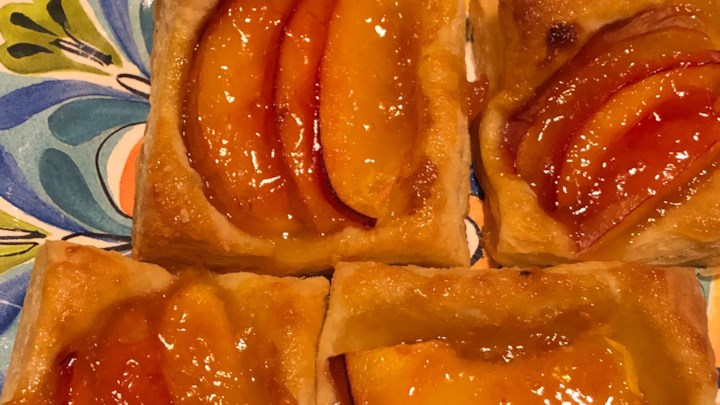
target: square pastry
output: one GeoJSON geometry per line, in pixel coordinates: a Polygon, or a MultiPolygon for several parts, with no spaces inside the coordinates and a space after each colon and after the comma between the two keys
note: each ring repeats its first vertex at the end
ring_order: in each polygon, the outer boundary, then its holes
{"type": "Polygon", "coordinates": [[[3,403],[32,405],[110,403],[148,403],[166,404],[187,401],[204,404],[281,403],[315,404],[315,367],[317,342],[326,310],[327,280],[323,278],[278,278],[245,273],[214,275],[188,268],[181,276],[172,275],[158,266],[136,262],[119,254],[62,242],[49,242],[41,248],[36,259],[1,399],[3,403]]]}
{"type": "Polygon", "coordinates": [[[499,95],[492,100],[481,125],[478,172],[486,197],[485,245],[491,256],[502,265],[546,265],[579,260],[615,260],[666,265],[717,265],[720,261],[720,179],[718,164],[720,149],[720,6],[712,0],[670,1],[628,0],[594,3],[563,1],[501,0],[497,16],[502,49],[491,62],[503,78],[499,95]]]}
{"type": "Polygon", "coordinates": [[[156,25],[150,114],[140,167],[133,233],[134,257],[157,263],[201,264],[214,270],[243,269],[277,275],[328,272],[338,260],[367,260],[440,266],[466,265],[469,261],[464,222],[469,192],[469,144],[464,93],[466,84],[464,63],[465,15],[462,0],[385,0],[366,2],[347,0],[283,0],[275,1],[163,0],[156,5],[156,25]]]}
{"type": "Polygon", "coordinates": [[[712,404],[717,392],[717,374],[708,337],[704,302],[692,268],[658,268],[629,264],[590,262],[539,269],[470,270],[466,269],[438,270],[370,263],[340,263],[334,274],[328,312],[320,340],[318,367],[318,404],[438,404],[555,403],[712,404]]]}

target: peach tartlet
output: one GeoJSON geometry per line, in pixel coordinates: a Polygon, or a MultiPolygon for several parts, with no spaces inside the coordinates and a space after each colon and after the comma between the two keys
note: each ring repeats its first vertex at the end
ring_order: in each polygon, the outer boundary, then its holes
{"type": "Polygon", "coordinates": [[[278,278],[245,273],[214,275],[190,268],[177,277],[154,265],[136,262],[118,254],[63,242],[48,242],[37,256],[2,397],[2,403],[42,405],[49,404],[144,403],[216,403],[315,404],[315,365],[317,341],[325,314],[328,283],[324,278],[278,278]]]}
{"type": "Polygon", "coordinates": [[[720,173],[717,169],[720,146],[720,30],[720,9],[715,2],[701,0],[684,2],[616,1],[590,7],[584,4],[548,0],[532,4],[533,19],[527,18],[531,5],[523,0],[508,0],[499,9],[499,26],[505,39],[502,92],[490,103],[481,128],[479,174],[488,198],[486,206],[486,247],[495,260],[504,265],[543,265],[582,260],[616,260],[668,265],[713,265],[720,260],[720,205],[715,197],[720,189],[720,173]]]}
{"type": "Polygon", "coordinates": [[[442,266],[464,265],[470,260],[465,241],[464,217],[467,210],[469,153],[465,94],[477,91],[466,84],[464,58],[465,18],[463,2],[451,0],[433,1],[386,0],[367,2],[344,0],[219,1],[177,0],[157,4],[152,104],[141,162],[133,237],[135,257],[160,264],[199,264],[218,271],[240,268],[279,275],[329,271],[341,259],[362,259],[442,266]]]}

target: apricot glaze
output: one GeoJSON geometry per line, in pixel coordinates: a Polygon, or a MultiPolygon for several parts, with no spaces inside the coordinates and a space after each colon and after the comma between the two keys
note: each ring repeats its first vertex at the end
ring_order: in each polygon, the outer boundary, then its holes
{"type": "Polygon", "coordinates": [[[41,391],[15,398],[13,404],[173,404],[190,403],[195,404],[292,403],[293,399],[286,389],[275,382],[274,353],[260,337],[248,332],[257,329],[248,316],[240,317],[231,315],[232,309],[222,292],[209,278],[199,275],[191,275],[183,279],[168,292],[129,300],[100,314],[91,331],[66,344],[55,362],[55,369],[41,391]]]}
{"type": "Polygon", "coordinates": [[[535,193],[542,208],[568,227],[580,251],[589,248],[634,212],[634,217],[651,215],[658,205],[670,200],[714,162],[720,137],[719,117],[715,105],[719,95],[720,51],[714,50],[712,41],[702,29],[701,19],[696,17],[692,10],[680,7],[650,8],[631,18],[601,28],[573,58],[541,85],[533,98],[511,115],[506,126],[504,149],[519,176],[527,182],[535,193]]]}
{"type": "Polygon", "coordinates": [[[201,37],[191,65],[185,108],[183,136],[192,168],[201,176],[206,198],[238,228],[261,236],[289,238],[312,232],[326,234],[351,226],[369,228],[397,210],[412,210],[416,198],[409,195],[399,200],[397,195],[409,187],[397,185],[419,169],[421,159],[413,154],[422,114],[416,88],[417,64],[420,38],[418,32],[419,11],[416,2],[387,0],[361,3],[348,0],[284,0],[269,2],[257,0],[228,0],[211,19],[201,37]]]}
{"type": "Polygon", "coordinates": [[[326,150],[325,161],[332,186],[343,201],[363,214],[377,218],[386,216],[390,210],[390,198],[394,187],[401,175],[407,154],[412,151],[419,125],[416,74],[418,54],[418,3],[410,0],[359,2],[352,0],[339,0],[330,28],[326,53],[322,68],[321,85],[321,143],[326,150]]]}
{"type": "Polygon", "coordinates": [[[292,18],[287,25],[280,46],[280,55],[275,94],[275,104],[280,140],[283,146],[283,155],[299,194],[308,209],[310,218],[316,230],[322,234],[339,230],[348,219],[367,226],[374,226],[375,219],[360,214],[350,208],[339,198],[330,184],[320,141],[320,127],[319,116],[320,90],[319,75],[326,44],[328,27],[335,7],[336,0],[305,0],[299,2],[292,18]]]}
{"type": "Polygon", "coordinates": [[[236,225],[247,231],[263,234],[295,231],[301,227],[296,208],[292,206],[292,196],[275,129],[273,110],[273,83],[276,70],[277,53],[275,49],[282,33],[283,26],[293,10],[296,0],[284,0],[269,2],[257,0],[243,1],[225,1],[213,17],[200,40],[191,70],[189,90],[186,106],[186,123],[184,137],[191,164],[204,180],[205,193],[210,201],[236,225]]]}
{"type": "Polygon", "coordinates": [[[151,314],[152,308],[145,306],[146,302],[135,302],[119,311],[115,320],[94,336],[72,348],[68,348],[69,352],[63,359],[61,365],[69,378],[62,378],[58,391],[60,398],[67,394],[67,401],[60,402],[75,405],[105,403],[109,404],[120,403],[139,404],[172,403],[166,379],[162,372],[161,361],[162,345],[154,334],[152,328],[151,314]]]}
{"type": "Polygon", "coordinates": [[[509,356],[498,362],[489,362],[459,355],[448,342],[437,341],[395,346],[345,354],[346,369],[354,403],[434,404],[445,403],[457,404],[490,403],[496,404],[565,403],[611,403],[639,404],[644,403],[632,361],[624,348],[616,342],[597,337],[575,342],[548,352],[509,356]]]}

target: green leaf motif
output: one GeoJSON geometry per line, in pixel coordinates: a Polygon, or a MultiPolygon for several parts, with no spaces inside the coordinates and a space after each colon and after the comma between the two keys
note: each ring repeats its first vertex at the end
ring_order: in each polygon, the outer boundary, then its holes
{"type": "Polygon", "coordinates": [[[46,232],[39,228],[19,219],[15,218],[6,212],[0,211],[0,273],[4,272],[33,258],[37,254],[37,249],[44,240],[46,236],[46,232]]]}
{"type": "Polygon", "coordinates": [[[122,62],[116,50],[99,32],[78,0],[33,0],[33,3],[10,3],[0,8],[0,33],[5,42],[0,45],[0,63],[11,71],[22,74],[47,72],[59,70],[77,70],[96,74],[107,75],[103,68],[112,65],[120,66],[122,62]]]}
{"type": "Polygon", "coordinates": [[[7,48],[9,54],[17,59],[28,57],[40,53],[51,53],[53,52],[42,46],[29,43],[19,43],[11,46],[7,48]]]}
{"type": "Polygon", "coordinates": [[[46,9],[47,9],[48,13],[51,17],[58,25],[63,26],[67,26],[67,16],[66,16],[60,0],[50,0],[47,5],[46,9]]]}

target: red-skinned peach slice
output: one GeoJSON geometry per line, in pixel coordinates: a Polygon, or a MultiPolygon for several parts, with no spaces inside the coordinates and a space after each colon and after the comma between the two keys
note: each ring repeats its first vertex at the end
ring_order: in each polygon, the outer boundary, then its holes
{"type": "Polygon", "coordinates": [[[258,378],[260,370],[253,370],[253,364],[241,364],[234,332],[223,301],[218,295],[218,289],[209,283],[200,281],[179,289],[165,304],[164,313],[160,321],[158,331],[165,348],[163,360],[163,371],[169,384],[175,403],[225,403],[229,404],[244,403],[269,403],[263,384],[263,378],[258,378]]]}
{"type": "Polygon", "coordinates": [[[373,226],[376,220],[356,212],[340,200],[329,182],[320,143],[319,106],[319,71],[326,44],[328,27],[337,0],[304,0],[299,3],[292,17],[286,26],[280,49],[279,63],[275,94],[275,111],[278,122],[278,133],[283,146],[283,155],[299,194],[306,206],[316,231],[320,233],[326,233],[339,230],[348,222],[365,226],[373,226]]]}
{"type": "MultiPolygon", "coordinates": [[[[549,78],[538,88],[533,98],[513,114],[505,135],[504,146],[514,160],[520,143],[543,109],[548,108],[544,102],[558,92],[557,86],[573,77],[577,71],[592,62],[595,57],[620,42],[642,35],[669,28],[680,28],[702,31],[702,22],[692,9],[676,6],[651,8],[627,19],[604,26],[589,39],[580,52],[549,78]]],[[[702,40],[707,42],[707,37],[702,40]]]]}
{"type": "Polygon", "coordinates": [[[704,89],[692,89],[668,101],[643,119],[619,140],[609,146],[604,162],[595,175],[595,183],[579,203],[580,211],[573,219],[578,225],[576,237],[579,249],[585,249],[593,244],[612,228],[620,223],[632,212],[639,209],[647,210],[648,216],[663,202],[699,176],[715,162],[720,146],[720,114],[715,110],[720,88],[716,88],[711,91],[704,89]]]}
{"type": "Polygon", "coordinates": [[[324,160],[332,187],[343,202],[355,210],[367,216],[380,219],[386,217],[391,211],[390,196],[400,176],[409,153],[413,150],[418,132],[419,118],[416,89],[417,25],[418,4],[410,0],[358,2],[354,0],[338,0],[335,13],[329,28],[326,51],[322,64],[320,84],[320,138],[324,160]]]}
{"type": "Polygon", "coordinates": [[[213,205],[239,228],[259,235],[278,235],[284,232],[292,232],[302,228],[293,205],[294,195],[288,183],[287,175],[276,130],[273,108],[274,101],[273,88],[278,56],[277,47],[285,25],[296,4],[296,0],[279,0],[270,2],[258,0],[229,0],[218,11],[200,40],[191,71],[188,96],[186,102],[186,119],[184,137],[192,166],[204,180],[204,191],[213,205]]]}
{"type": "Polygon", "coordinates": [[[699,90],[711,91],[720,88],[720,65],[710,65],[705,67],[679,69],[656,75],[620,91],[587,122],[582,129],[571,137],[562,160],[557,181],[557,210],[565,210],[569,213],[583,209],[578,204],[586,197],[597,178],[597,174],[606,160],[605,156],[610,146],[627,134],[629,128],[633,128],[662,104],[682,94],[699,90]]]}
{"type": "Polygon", "coordinates": [[[559,171],[563,152],[570,136],[618,90],[653,74],[689,64],[695,61],[699,65],[713,61],[719,55],[698,55],[710,46],[709,40],[703,33],[693,30],[672,28],[653,32],[620,42],[594,58],[592,62],[577,71],[571,76],[558,78],[551,97],[541,101],[544,105],[523,138],[517,150],[516,167],[517,173],[533,187],[543,207],[547,210],[554,209],[555,180],[559,171]]]}
{"type": "Polygon", "coordinates": [[[594,34],[577,55],[540,86],[535,96],[511,116],[506,127],[504,147],[515,164],[516,171],[535,191],[541,207],[570,229],[581,251],[587,249],[631,214],[645,213],[650,217],[664,198],[682,191],[685,184],[698,178],[715,159],[714,151],[718,139],[714,106],[720,79],[720,52],[713,49],[712,41],[703,31],[702,20],[691,8],[673,6],[648,10],[628,19],[604,27],[594,34]]]}

